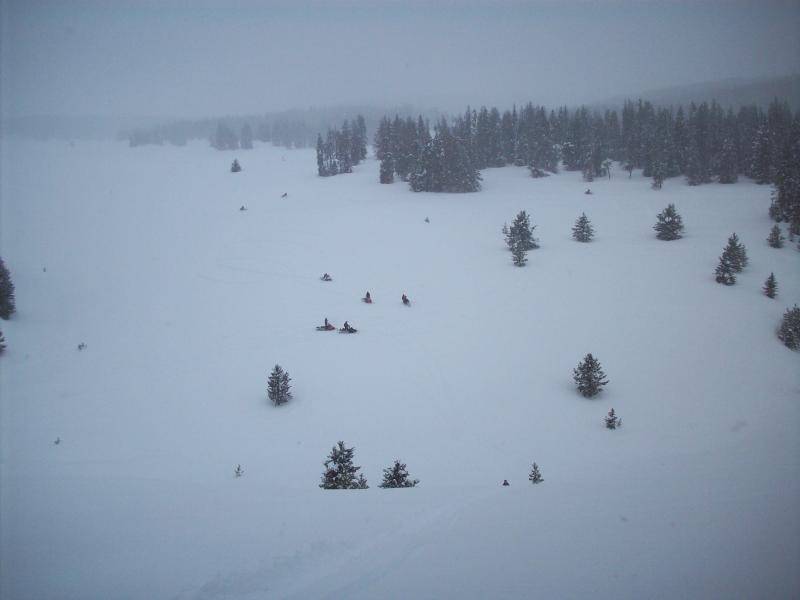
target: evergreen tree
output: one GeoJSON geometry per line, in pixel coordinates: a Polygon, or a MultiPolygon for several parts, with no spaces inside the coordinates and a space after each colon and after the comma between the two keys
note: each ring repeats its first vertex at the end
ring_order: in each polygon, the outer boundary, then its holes
{"type": "Polygon", "coordinates": [[[512,258],[513,264],[518,267],[526,266],[527,261],[527,251],[525,248],[524,243],[518,239],[514,241],[514,242],[511,248],[512,258]]]}
{"type": "Polygon", "coordinates": [[[538,239],[533,237],[533,232],[536,226],[530,224],[530,220],[527,212],[523,210],[518,213],[513,222],[506,235],[506,243],[511,251],[513,252],[515,246],[519,245],[522,249],[526,251],[539,248],[538,239]]]}
{"type": "Polygon", "coordinates": [[[15,311],[15,297],[14,286],[8,268],[0,257],[0,319],[8,320],[15,311]]]}
{"type": "Polygon", "coordinates": [[[800,307],[794,304],[794,307],[786,310],[777,334],[779,339],[790,349],[795,350],[800,349],[800,307]]]}
{"type": "Polygon", "coordinates": [[[664,162],[660,159],[653,160],[652,169],[652,175],[653,181],[651,185],[652,189],[659,190],[662,188],[666,175],[666,171],[664,162]]]}
{"type": "Polygon", "coordinates": [[[237,159],[234,159],[234,160],[231,166],[230,171],[233,173],[237,173],[241,171],[242,171],[242,169],[237,159]]]}
{"type": "Polygon", "coordinates": [[[291,387],[290,383],[291,379],[286,371],[279,365],[276,364],[268,379],[268,397],[276,407],[285,403],[292,399],[291,387]]]}
{"type": "Polygon", "coordinates": [[[785,238],[782,234],[780,227],[777,224],[772,227],[770,234],[767,239],[769,246],[776,248],[782,248],[785,238]]]}
{"type": "Polygon", "coordinates": [[[532,484],[537,484],[543,482],[543,478],[540,471],[539,467],[535,461],[532,465],[531,470],[529,474],[529,479],[532,484]]]}
{"type": "Polygon", "coordinates": [[[211,146],[218,150],[234,150],[239,148],[239,140],[235,132],[222,122],[219,122],[215,133],[211,139],[211,146]]]}
{"type": "Polygon", "coordinates": [[[592,397],[598,394],[608,382],[599,362],[589,352],[573,371],[576,384],[579,392],[585,397],[592,397]]]}
{"type": "Polygon", "coordinates": [[[327,176],[328,174],[325,164],[325,146],[322,139],[321,134],[318,134],[316,146],[316,154],[318,170],[318,175],[322,177],[327,176]]]}
{"type": "Polygon", "coordinates": [[[604,421],[606,428],[613,430],[617,428],[617,427],[621,425],[621,420],[617,416],[613,408],[611,408],[608,414],[604,419],[604,421]]]}
{"type": "Polygon", "coordinates": [[[5,339],[1,330],[0,331],[0,355],[4,352],[6,348],[5,339]]]}
{"type": "Polygon", "coordinates": [[[657,222],[654,228],[657,232],[657,238],[663,240],[675,240],[680,238],[684,228],[681,217],[676,210],[674,204],[669,204],[667,208],[662,211],[657,217],[657,222]]]}
{"type": "Polygon", "coordinates": [[[381,184],[391,184],[394,180],[394,162],[391,153],[384,153],[383,157],[380,163],[379,180],[381,184]]]}
{"type": "Polygon", "coordinates": [[[726,138],[723,143],[720,158],[719,156],[718,177],[719,183],[726,184],[736,183],[738,179],[738,158],[734,141],[732,138],[726,138]]]}
{"type": "Polygon", "coordinates": [[[332,449],[327,459],[324,463],[325,470],[322,475],[322,481],[318,486],[323,489],[368,489],[367,482],[363,475],[358,473],[361,467],[354,466],[353,461],[355,448],[346,448],[343,441],[339,441],[332,449]]]}
{"type": "Polygon", "coordinates": [[[768,278],[767,278],[763,287],[763,291],[766,296],[770,298],[774,298],[777,294],[777,282],[773,272],[768,278]]]}
{"type": "Polygon", "coordinates": [[[748,260],[745,246],[740,242],[736,233],[734,233],[728,238],[728,242],[723,252],[723,256],[734,272],[739,273],[747,266],[748,260]]]}
{"type": "Polygon", "coordinates": [[[719,257],[719,262],[715,270],[715,280],[719,283],[726,285],[732,285],[736,283],[735,270],[730,260],[724,252],[723,255],[719,257]]]}
{"type": "Polygon", "coordinates": [[[750,171],[751,176],[757,183],[761,184],[770,183],[773,178],[773,164],[772,149],[773,145],[769,129],[765,122],[758,130],[755,138],[753,142],[753,161],[750,171]]]}
{"type": "Polygon", "coordinates": [[[410,479],[406,465],[398,460],[395,460],[393,465],[383,470],[383,480],[379,487],[384,488],[403,488],[414,487],[419,483],[419,479],[410,479]]]}
{"type": "Polygon", "coordinates": [[[574,240],[581,242],[589,242],[593,238],[594,232],[593,228],[585,213],[583,213],[576,221],[572,229],[572,236],[574,240]]]}

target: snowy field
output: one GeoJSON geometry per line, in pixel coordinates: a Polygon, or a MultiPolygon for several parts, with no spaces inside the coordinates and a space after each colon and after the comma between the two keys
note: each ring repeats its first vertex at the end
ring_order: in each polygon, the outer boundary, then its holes
{"type": "Polygon", "coordinates": [[[0,359],[2,560],[0,596],[4,599],[519,598],[787,598],[800,596],[800,355],[784,348],[773,333],[785,309],[800,300],[800,252],[767,247],[769,188],[746,182],[690,188],[677,178],[653,192],[649,180],[617,170],[612,179],[586,184],[573,172],[534,181],[523,168],[485,170],[483,192],[465,195],[412,194],[405,184],[378,185],[376,161],[368,160],[351,175],[318,179],[314,153],[261,146],[250,152],[220,153],[199,142],[184,148],[2,141],[2,254],[17,288],[17,315],[0,324],[10,347],[0,359]],[[339,492],[318,489],[324,458],[338,439],[352,445],[371,489],[339,492]],[[527,268],[514,268],[499,229],[521,209],[529,211],[542,247],[530,253],[527,268]],[[748,248],[750,263],[731,288],[714,283],[713,272],[727,237],[735,230],[748,248]],[[586,400],[573,389],[572,370],[588,351],[599,358],[611,382],[596,399],[586,400]],[[266,376],[277,362],[293,377],[294,401],[277,409],[266,402],[266,376]],[[677,242],[659,242],[652,229],[656,214],[672,201],[683,217],[687,235],[677,242]],[[381,472],[395,457],[403,460],[421,485],[407,490],[379,490],[381,472]],[[596,228],[596,241],[584,245],[571,240],[571,225],[584,210],[596,228]],[[339,327],[346,319],[360,331],[350,336],[314,331],[326,316],[339,327]],[[601,419],[613,406],[625,421],[622,430],[607,431],[601,419]],[[778,298],[770,301],[759,289],[771,271],[778,277],[778,298]],[[534,487],[526,479],[534,459],[546,481],[534,487]],[[403,291],[413,300],[411,309],[399,303],[403,291]],[[245,171],[228,172],[235,156],[245,171]],[[368,289],[376,303],[359,302],[368,289]]]}

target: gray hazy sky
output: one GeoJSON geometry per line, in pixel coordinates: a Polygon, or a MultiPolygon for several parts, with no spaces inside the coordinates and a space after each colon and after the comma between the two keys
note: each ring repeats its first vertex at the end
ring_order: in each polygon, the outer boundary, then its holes
{"type": "Polygon", "coordinates": [[[410,104],[447,109],[486,103],[504,106],[529,100],[547,105],[592,102],[614,95],[679,84],[736,77],[776,76],[800,71],[800,1],[761,1],[455,2],[330,1],[326,2],[76,1],[0,0],[2,15],[0,98],[4,117],[34,114],[199,116],[248,113],[336,104],[410,104]]]}

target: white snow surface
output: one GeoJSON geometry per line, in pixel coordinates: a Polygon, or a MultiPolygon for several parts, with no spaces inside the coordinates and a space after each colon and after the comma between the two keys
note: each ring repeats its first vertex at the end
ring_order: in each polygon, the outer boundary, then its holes
{"type": "Polygon", "coordinates": [[[800,252],[767,247],[769,187],[752,184],[688,186],[676,178],[654,192],[648,179],[615,170],[613,179],[584,183],[577,172],[533,180],[522,167],[485,170],[482,192],[467,195],[411,193],[406,184],[380,185],[371,158],[344,177],[317,178],[313,151],[272,148],[223,154],[204,145],[129,148],[120,143],[6,141],[2,142],[2,249],[17,290],[17,313],[1,326],[9,347],[0,360],[2,463],[0,596],[4,599],[517,598],[785,598],[800,596],[800,356],[781,345],[774,332],[785,309],[800,300],[800,252]],[[352,446],[371,488],[364,491],[324,491],[318,488],[325,456],[339,439],[352,446]],[[541,244],[524,268],[514,268],[499,229],[523,208],[529,212],[541,244]],[[749,250],[750,264],[731,288],[714,283],[713,270],[727,238],[735,230],[749,250]],[[575,390],[571,371],[588,351],[600,360],[611,382],[596,399],[583,399],[575,390]],[[277,362],[293,377],[294,400],[277,409],[266,400],[266,378],[277,362]],[[654,237],[655,215],[674,202],[687,225],[684,239],[664,243],[654,237]],[[399,457],[422,483],[415,489],[380,490],[381,471],[399,457]],[[571,226],[584,210],[596,228],[596,240],[584,245],[571,240],[571,226]],[[357,336],[316,332],[324,317],[359,328],[357,336]],[[771,271],[776,274],[780,295],[771,301],[759,289],[771,271]],[[612,406],[623,419],[621,430],[605,430],[602,418],[612,406]],[[545,482],[534,487],[526,479],[532,461],[539,463],[545,482]],[[245,170],[228,172],[235,156],[245,170]],[[375,304],[359,302],[368,289],[375,304]]]}

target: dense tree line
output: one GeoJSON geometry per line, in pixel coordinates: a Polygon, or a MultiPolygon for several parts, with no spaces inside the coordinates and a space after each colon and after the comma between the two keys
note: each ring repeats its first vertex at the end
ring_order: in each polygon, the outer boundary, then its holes
{"type": "Polygon", "coordinates": [[[348,120],[344,120],[341,129],[329,128],[324,141],[321,134],[317,135],[316,151],[318,175],[323,177],[352,172],[352,167],[360,163],[367,155],[367,131],[364,116],[358,115],[352,123],[348,120]]]}

